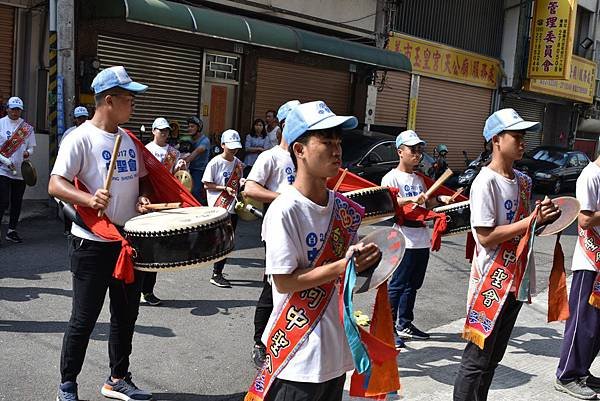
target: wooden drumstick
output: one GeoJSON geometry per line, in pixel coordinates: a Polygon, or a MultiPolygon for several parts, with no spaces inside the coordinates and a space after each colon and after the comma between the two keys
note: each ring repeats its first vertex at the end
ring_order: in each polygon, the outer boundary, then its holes
{"type": "Polygon", "coordinates": [[[464,187],[460,187],[450,198],[449,203],[455,202],[453,201],[464,191],[464,187]]]}
{"type": "MultiPolygon", "coordinates": [[[[106,179],[104,185],[104,190],[110,191],[113,176],[119,150],[122,137],[120,135],[116,135],[114,147],[113,146],[113,151],[109,165],[106,179]]],[[[98,211],[98,217],[102,217],[103,213],[102,209],[98,211]]]]}
{"type": "Polygon", "coordinates": [[[145,208],[151,210],[164,210],[180,208],[181,206],[181,202],[177,202],[173,203],[162,203],[148,204],[144,205],[145,208]]]}
{"type": "Polygon", "coordinates": [[[338,192],[337,191],[341,185],[348,171],[347,167],[346,169],[343,170],[342,173],[340,177],[336,183],[333,189],[334,192],[338,192]]]}
{"type": "Polygon", "coordinates": [[[425,194],[428,198],[429,197],[442,186],[447,179],[451,177],[453,173],[451,169],[448,168],[434,183],[426,192],[425,194]]]}

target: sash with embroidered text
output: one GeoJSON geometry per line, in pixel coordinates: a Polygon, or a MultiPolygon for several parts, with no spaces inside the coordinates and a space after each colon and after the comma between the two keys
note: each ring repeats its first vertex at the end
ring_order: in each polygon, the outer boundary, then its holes
{"type": "Polygon", "coordinates": [[[33,131],[33,127],[24,121],[22,121],[15,131],[11,136],[0,148],[0,154],[6,158],[10,158],[16,151],[25,141],[33,131]]]}
{"type": "Polygon", "coordinates": [[[598,271],[593,285],[593,289],[589,299],[589,304],[597,308],[600,308],[600,235],[593,229],[584,229],[578,226],[578,240],[581,247],[590,263],[595,266],[598,271]]]}
{"type": "MultiPolygon", "coordinates": [[[[491,334],[496,320],[509,293],[513,283],[518,291],[526,269],[533,230],[535,225],[535,213],[530,218],[527,233],[522,238],[516,237],[499,245],[499,248],[489,267],[481,269],[483,275],[478,284],[470,303],[463,331],[462,337],[483,349],[486,338],[491,334]]],[[[531,183],[522,173],[515,171],[519,189],[519,202],[513,222],[527,218],[531,188],[531,183]]]]}
{"type": "MultiPolygon", "coordinates": [[[[307,339],[322,317],[336,291],[336,280],[320,286],[299,292],[289,294],[281,312],[277,317],[269,335],[266,346],[267,354],[264,365],[255,378],[244,400],[249,401],[260,401],[264,400],[273,381],[289,362],[307,339]]],[[[333,210],[325,240],[317,256],[309,267],[318,267],[338,260],[344,257],[348,248],[353,241],[361,222],[364,210],[361,206],[335,192],[333,210]]]]}
{"type": "Polygon", "coordinates": [[[240,185],[240,179],[242,178],[242,174],[241,163],[236,159],[234,159],[234,167],[232,172],[226,184],[226,188],[220,193],[214,205],[216,207],[221,207],[227,209],[230,207],[232,203],[236,200],[236,196],[230,195],[227,191],[227,187],[233,188],[236,193],[239,189],[240,185]]]}

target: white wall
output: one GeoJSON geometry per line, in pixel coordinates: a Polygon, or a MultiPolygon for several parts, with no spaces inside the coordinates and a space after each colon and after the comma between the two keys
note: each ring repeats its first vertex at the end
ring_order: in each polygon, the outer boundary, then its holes
{"type": "Polygon", "coordinates": [[[504,2],[504,10],[505,8],[504,18],[503,35],[501,51],[501,59],[503,63],[504,75],[501,82],[501,87],[511,87],[513,83],[513,79],[515,70],[515,59],[518,30],[520,9],[518,0],[508,0],[504,2]]]}

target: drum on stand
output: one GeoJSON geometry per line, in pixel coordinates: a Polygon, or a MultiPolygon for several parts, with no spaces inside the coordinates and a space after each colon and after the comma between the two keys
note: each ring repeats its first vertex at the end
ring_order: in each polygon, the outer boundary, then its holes
{"type": "Polygon", "coordinates": [[[357,203],[365,208],[365,213],[362,221],[362,225],[374,224],[394,217],[395,213],[394,205],[396,201],[390,190],[386,187],[371,187],[343,193],[345,194],[343,195],[357,203]]]}
{"type": "Polygon", "coordinates": [[[190,207],[160,211],[135,217],[127,221],[124,227],[125,237],[135,249],[134,268],[143,271],[173,271],[210,266],[216,262],[225,258],[234,248],[234,231],[227,211],[223,208],[211,207],[190,207]]]}
{"type": "Polygon", "coordinates": [[[455,203],[434,208],[433,211],[437,213],[442,213],[446,214],[447,228],[441,235],[449,235],[458,234],[469,231],[471,229],[470,218],[470,206],[469,201],[455,203]]]}

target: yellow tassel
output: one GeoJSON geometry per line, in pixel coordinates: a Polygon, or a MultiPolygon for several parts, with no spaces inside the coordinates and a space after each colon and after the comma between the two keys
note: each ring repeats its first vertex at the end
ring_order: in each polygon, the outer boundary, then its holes
{"type": "Polygon", "coordinates": [[[462,338],[473,343],[479,347],[481,349],[485,348],[484,347],[485,341],[485,337],[481,332],[468,328],[465,327],[462,334],[462,338]]]}
{"type": "Polygon", "coordinates": [[[247,393],[244,399],[244,401],[263,401],[263,399],[259,397],[254,394],[250,393],[247,393]]]}
{"type": "Polygon", "coordinates": [[[600,309],[600,297],[595,296],[595,295],[593,292],[590,296],[588,303],[596,308],[600,309]]]}

